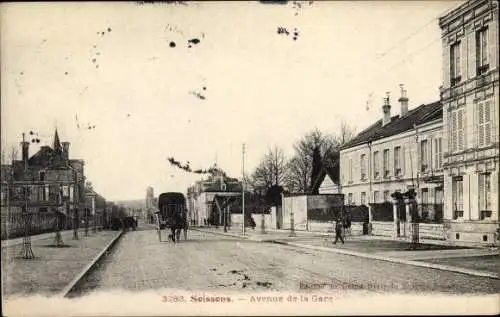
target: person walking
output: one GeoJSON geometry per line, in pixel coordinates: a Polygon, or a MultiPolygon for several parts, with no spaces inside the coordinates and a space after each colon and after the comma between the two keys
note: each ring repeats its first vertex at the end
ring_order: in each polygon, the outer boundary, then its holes
{"type": "Polygon", "coordinates": [[[336,244],[339,238],[343,245],[344,244],[344,240],[342,236],[343,224],[340,218],[336,220],[335,231],[335,239],[333,243],[336,244]]]}

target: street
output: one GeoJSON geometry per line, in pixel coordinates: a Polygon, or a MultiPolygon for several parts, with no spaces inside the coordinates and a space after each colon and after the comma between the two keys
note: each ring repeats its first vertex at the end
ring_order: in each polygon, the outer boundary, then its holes
{"type": "Polygon", "coordinates": [[[106,291],[114,289],[137,291],[168,288],[189,291],[256,292],[283,291],[340,294],[348,290],[369,294],[386,293],[401,293],[494,294],[500,292],[500,280],[477,277],[457,273],[338,254],[303,249],[284,245],[251,241],[214,234],[190,230],[187,241],[182,240],[177,244],[158,240],[157,231],[149,227],[141,230],[127,232],[115,248],[86,279],[72,296],[80,296],[93,291],[106,291]]]}

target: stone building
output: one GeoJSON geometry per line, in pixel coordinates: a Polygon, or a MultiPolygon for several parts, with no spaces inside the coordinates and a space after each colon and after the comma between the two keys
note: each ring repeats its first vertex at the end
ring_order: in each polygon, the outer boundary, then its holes
{"type": "MultiPolygon", "coordinates": [[[[345,197],[345,205],[367,205],[393,201],[390,195],[396,192],[405,192],[410,189],[415,189],[417,193],[417,200],[421,204],[443,205],[443,161],[442,106],[439,101],[422,105],[410,110],[408,108],[408,98],[405,91],[402,87],[400,101],[400,115],[391,116],[390,97],[384,98],[382,109],[382,118],[371,126],[361,132],[349,142],[341,148],[340,155],[341,165],[340,170],[341,190],[345,197]]],[[[424,218],[434,218],[436,210],[424,210],[424,218]]]]}
{"type": "Polygon", "coordinates": [[[27,208],[31,212],[39,212],[58,211],[64,214],[68,214],[76,209],[82,209],[85,197],[84,192],[84,160],[69,159],[69,142],[61,142],[56,129],[54,136],[53,147],[47,146],[42,146],[39,151],[30,157],[29,150],[30,143],[25,140],[21,143],[21,160],[14,160],[9,170],[9,176],[8,193],[3,193],[4,198],[8,195],[9,206],[27,208]]]}
{"type": "Polygon", "coordinates": [[[443,79],[441,95],[444,111],[443,127],[446,142],[443,143],[444,161],[445,218],[449,219],[447,235],[449,240],[489,243],[496,241],[495,234],[499,229],[498,196],[499,150],[499,79],[498,60],[499,56],[498,7],[498,0],[475,0],[466,2],[440,18],[439,23],[442,32],[443,68],[443,79]]]}
{"type": "MultiPolygon", "coordinates": [[[[216,171],[205,180],[200,180],[187,189],[187,202],[188,214],[191,224],[196,225],[207,225],[212,210],[215,210],[216,205],[215,198],[218,197],[223,199],[227,199],[231,197],[240,197],[242,193],[242,187],[241,182],[236,179],[228,177],[221,172],[216,171]]],[[[226,214],[231,214],[230,209],[226,214]]],[[[227,206],[227,208],[231,208],[231,206],[227,206]]]]}

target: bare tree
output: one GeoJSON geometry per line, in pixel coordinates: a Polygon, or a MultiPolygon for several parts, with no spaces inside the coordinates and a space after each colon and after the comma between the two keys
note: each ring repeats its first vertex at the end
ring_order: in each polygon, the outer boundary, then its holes
{"type": "Polygon", "coordinates": [[[313,160],[315,149],[319,149],[319,152],[322,162],[328,162],[332,164],[331,160],[336,150],[338,150],[339,144],[334,135],[322,133],[319,129],[315,128],[299,140],[294,144],[295,154],[289,162],[289,173],[287,177],[287,185],[290,190],[300,192],[307,192],[313,182],[312,178],[313,160]]]}
{"type": "Polygon", "coordinates": [[[258,190],[267,190],[273,186],[284,185],[288,168],[286,158],[283,150],[279,146],[275,145],[266,152],[261,161],[251,176],[251,182],[254,188],[258,190]]]}
{"type": "Polygon", "coordinates": [[[335,141],[340,145],[338,146],[343,146],[354,138],[356,134],[356,129],[348,124],[346,121],[342,121],[338,134],[335,135],[335,141]]]}

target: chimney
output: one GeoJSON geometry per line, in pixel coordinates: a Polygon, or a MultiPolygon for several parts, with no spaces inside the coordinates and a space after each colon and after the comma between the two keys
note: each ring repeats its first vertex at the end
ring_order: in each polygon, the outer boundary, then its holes
{"type": "Polygon", "coordinates": [[[405,116],[408,112],[408,101],[406,88],[405,90],[403,84],[400,85],[401,89],[401,96],[398,101],[400,102],[401,108],[401,112],[400,117],[401,117],[405,116]]]}
{"type": "Polygon", "coordinates": [[[390,108],[391,110],[390,101],[390,94],[391,93],[387,92],[387,96],[388,97],[384,98],[384,104],[382,108],[383,110],[383,119],[382,126],[384,126],[391,122],[391,117],[390,108]]]}
{"type": "Polygon", "coordinates": [[[23,140],[21,143],[22,151],[22,160],[26,163],[29,157],[29,147],[30,143],[26,141],[23,140]]]}
{"type": "Polygon", "coordinates": [[[62,148],[62,157],[66,160],[70,159],[69,158],[69,147],[70,143],[68,142],[61,142],[62,148]]]}

